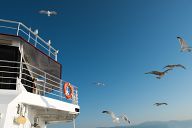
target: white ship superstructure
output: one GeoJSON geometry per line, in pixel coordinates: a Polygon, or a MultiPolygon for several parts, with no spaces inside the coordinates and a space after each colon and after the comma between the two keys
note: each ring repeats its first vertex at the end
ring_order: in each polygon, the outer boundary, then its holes
{"type": "Polygon", "coordinates": [[[80,108],[78,104],[78,88],[68,82],[62,80],[61,64],[57,62],[57,58],[58,50],[54,49],[51,45],[51,40],[46,41],[38,35],[38,30],[33,30],[24,25],[23,23],[14,21],[0,19],[0,128],[46,128],[47,124],[51,123],[60,122],[74,122],[79,113],[80,108]]]}

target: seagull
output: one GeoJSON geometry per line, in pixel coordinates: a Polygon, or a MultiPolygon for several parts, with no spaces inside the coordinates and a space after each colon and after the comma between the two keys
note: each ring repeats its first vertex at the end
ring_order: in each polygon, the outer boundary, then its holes
{"type": "Polygon", "coordinates": [[[105,113],[110,115],[111,117],[113,122],[116,123],[120,123],[120,122],[119,119],[120,121],[119,117],[115,116],[115,114],[113,112],[109,111],[102,111],[102,113],[105,113]]]}
{"type": "Polygon", "coordinates": [[[181,37],[177,37],[177,39],[178,39],[181,46],[181,52],[188,51],[186,52],[191,52],[192,50],[192,48],[189,46],[188,45],[181,37]]]}
{"type": "Polygon", "coordinates": [[[184,66],[180,64],[171,64],[173,65],[168,65],[163,68],[170,69],[172,69],[176,67],[180,67],[184,69],[186,69],[185,66],[184,66]]]}
{"type": "Polygon", "coordinates": [[[156,103],[154,105],[158,106],[165,105],[169,105],[166,103],[156,103]]]}
{"type": "Polygon", "coordinates": [[[124,113],[121,117],[122,120],[130,124],[130,120],[128,118],[124,113]]]}
{"type": "Polygon", "coordinates": [[[96,83],[92,83],[95,84],[97,86],[105,86],[105,84],[101,82],[94,82],[96,83]]]}
{"type": "Polygon", "coordinates": [[[55,11],[51,11],[47,10],[49,11],[44,10],[40,10],[39,13],[41,14],[45,14],[49,17],[52,15],[57,15],[57,12],[55,11]]]}
{"type": "Polygon", "coordinates": [[[161,79],[161,76],[162,78],[165,74],[166,73],[170,70],[172,69],[168,69],[162,72],[158,71],[153,71],[145,73],[146,74],[153,74],[158,76],[155,78],[161,79]]]}

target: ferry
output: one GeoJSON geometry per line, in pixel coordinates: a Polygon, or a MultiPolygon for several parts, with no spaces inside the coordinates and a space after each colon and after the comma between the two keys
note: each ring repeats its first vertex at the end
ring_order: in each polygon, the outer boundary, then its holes
{"type": "Polygon", "coordinates": [[[80,107],[78,104],[78,87],[73,85],[69,82],[62,80],[62,66],[57,60],[58,54],[58,50],[52,47],[50,39],[46,41],[38,35],[38,29],[33,29],[27,26],[21,22],[9,20],[0,19],[0,128],[47,128],[48,124],[57,123],[61,122],[64,123],[71,122],[73,128],[75,128],[75,120],[80,113],[80,107]]]}

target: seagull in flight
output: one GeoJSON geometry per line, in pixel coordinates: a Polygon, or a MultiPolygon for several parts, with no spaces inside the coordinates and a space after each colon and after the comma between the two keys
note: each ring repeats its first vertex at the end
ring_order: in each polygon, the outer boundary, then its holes
{"type": "Polygon", "coordinates": [[[56,11],[52,11],[46,10],[48,11],[44,10],[40,10],[39,13],[41,14],[45,14],[49,17],[52,15],[57,15],[57,12],[56,11]]]}
{"type": "Polygon", "coordinates": [[[154,105],[156,106],[167,105],[169,104],[165,103],[155,103],[154,105]]]}
{"type": "Polygon", "coordinates": [[[100,82],[96,82],[92,83],[95,84],[97,86],[106,86],[104,83],[100,82]]]}
{"type": "Polygon", "coordinates": [[[168,69],[162,72],[158,71],[153,71],[145,73],[146,74],[153,74],[158,76],[155,78],[160,79],[162,78],[160,77],[162,77],[170,70],[172,69],[168,69]]]}
{"type": "Polygon", "coordinates": [[[177,37],[177,38],[179,41],[181,48],[181,52],[188,51],[186,52],[191,52],[192,50],[192,48],[184,41],[185,40],[180,37],[177,37]]]}
{"type": "Polygon", "coordinates": [[[107,114],[111,116],[113,122],[116,123],[120,123],[120,118],[116,116],[113,112],[109,111],[103,111],[101,112],[107,114]]]}
{"type": "Polygon", "coordinates": [[[186,67],[180,64],[171,64],[173,65],[168,65],[163,68],[170,69],[172,69],[176,67],[180,67],[184,69],[186,69],[186,67]]]}

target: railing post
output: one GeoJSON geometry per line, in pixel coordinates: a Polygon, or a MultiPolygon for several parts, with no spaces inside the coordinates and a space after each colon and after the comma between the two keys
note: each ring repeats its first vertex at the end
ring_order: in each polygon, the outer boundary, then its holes
{"type": "Polygon", "coordinates": [[[77,87],[74,87],[74,92],[72,100],[72,103],[77,105],[78,103],[78,91],[77,87]]]}
{"type": "Polygon", "coordinates": [[[19,79],[22,79],[22,76],[23,64],[24,63],[20,62],[20,70],[19,75],[19,79]]]}
{"type": "Polygon", "coordinates": [[[20,80],[22,78],[22,74],[23,66],[22,60],[23,56],[23,45],[20,45],[21,56],[20,57],[20,65],[19,78],[20,80]]]}
{"type": "Polygon", "coordinates": [[[50,57],[51,53],[51,40],[49,40],[47,44],[48,44],[49,49],[48,54],[50,57]]]}
{"type": "Polygon", "coordinates": [[[29,43],[31,36],[30,38],[31,31],[30,33],[31,28],[29,28],[29,30],[28,41],[29,43]]]}
{"type": "Polygon", "coordinates": [[[55,56],[55,61],[57,61],[57,53],[55,56]]]}
{"type": "Polygon", "coordinates": [[[35,47],[37,47],[37,35],[35,35],[35,47]]]}
{"type": "Polygon", "coordinates": [[[60,50],[56,50],[54,54],[55,56],[55,61],[57,61],[57,55],[59,51],[60,50]]]}
{"type": "Polygon", "coordinates": [[[17,29],[17,35],[18,37],[19,33],[21,23],[19,21],[17,29]]]}
{"type": "Polygon", "coordinates": [[[37,29],[34,31],[35,35],[35,48],[37,45],[37,39],[38,33],[38,29],[37,29]]]}

